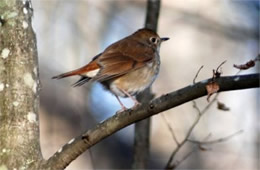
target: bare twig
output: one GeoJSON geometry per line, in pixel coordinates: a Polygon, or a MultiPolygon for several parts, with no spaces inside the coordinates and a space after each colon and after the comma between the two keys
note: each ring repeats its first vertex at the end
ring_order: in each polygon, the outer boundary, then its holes
{"type": "Polygon", "coordinates": [[[169,122],[167,120],[164,114],[162,112],[161,116],[166,124],[168,129],[169,130],[171,134],[173,139],[177,145],[178,147],[180,144],[177,139],[173,129],[169,122]]]}
{"type": "Polygon", "coordinates": [[[216,71],[217,73],[219,69],[225,62],[226,64],[226,60],[224,61],[217,67],[216,71]]]}
{"type": "MultiPolygon", "coordinates": [[[[218,95],[218,93],[209,104],[201,111],[198,107],[195,101],[193,99],[193,106],[196,110],[198,114],[196,118],[191,126],[188,131],[183,141],[180,143],[178,145],[174,150],[171,155],[166,165],[165,169],[173,169],[177,166],[174,165],[181,163],[178,161],[176,161],[180,163],[173,163],[173,166],[172,163],[173,161],[175,156],[183,145],[186,143],[191,134],[193,130],[199,122],[201,118],[204,114],[216,100],[218,95]]],[[[195,82],[196,78],[198,75],[198,74],[202,68],[202,66],[198,71],[194,78],[193,82],[195,82]]]]}
{"type": "Polygon", "coordinates": [[[187,140],[190,136],[194,128],[198,123],[200,119],[201,115],[202,114],[198,114],[198,115],[191,127],[189,129],[183,141],[180,143],[179,144],[174,150],[171,155],[166,165],[165,169],[173,169],[176,167],[174,166],[175,164],[174,162],[173,165],[171,165],[173,161],[175,156],[181,148],[187,141],[187,140]]]}
{"type": "Polygon", "coordinates": [[[202,115],[206,113],[205,112],[212,106],[212,103],[213,105],[215,101],[216,102],[218,97],[220,94],[221,93],[217,93],[211,101],[211,102],[207,104],[207,105],[201,112],[202,115]]]}
{"type": "MultiPolygon", "coordinates": [[[[200,145],[197,145],[193,147],[190,152],[189,152],[182,158],[174,163],[172,167],[175,167],[171,169],[173,169],[177,168],[182,162],[186,160],[189,156],[200,148],[200,145]]],[[[203,141],[207,141],[211,135],[210,133],[208,136],[207,135],[203,141]]]]}
{"type": "MultiPolygon", "coordinates": [[[[219,94],[219,92],[208,105],[201,111],[194,100],[191,102],[193,102],[193,106],[196,110],[198,114],[196,118],[190,128],[189,128],[187,133],[183,141],[175,148],[170,157],[166,165],[165,169],[173,169],[177,167],[183,160],[187,159],[188,156],[195,151],[192,151],[188,154],[186,155],[187,157],[184,157],[181,161],[177,161],[172,164],[173,161],[175,156],[183,145],[187,142],[193,130],[199,122],[201,118],[212,105],[216,100],[219,94]]],[[[215,78],[215,74],[220,74],[218,71],[218,70],[222,64],[223,65],[226,61],[224,61],[217,67],[216,72],[213,69],[213,73],[214,71],[213,79],[215,78]]],[[[193,84],[197,83],[196,82],[196,78],[198,77],[198,75],[203,67],[202,65],[197,72],[193,80],[193,84]]],[[[170,133],[174,134],[173,132],[170,133]]]]}
{"type": "Polygon", "coordinates": [[[188,141],[195,144],[204,145],[214,144],[224,142],[230,139],[235,136],[240,134],[243,133],[243,130],[240,130],[232,134],[225,137],[214,140],[208,141],[200,141],[188,139],[188,141]]]}
{"type": "Polygon", "coordinates": [[[191,133],[196,126],[199,122],[201,118],[212,105],[212,104],[216,102],[218,97],[220,93],[217,93],[208,105],[202,110],[199,109],[195,101],[193,101],[193,106],[196,110],[198,114],[197,118],[194,121],[192,125],[189,129],[187,134],[185,138],[178,146],[172,153],[166,166],[165,169],[175,169],[180,163],[188,158],[195,150],[190,151],[187,155],[183,157],[183,159],[176,161],[172,164],[171,163],[173,160],[175,156],[180,149],[178,147],[182,147],[187,141],[191,142],[193,141],[194,143],[197,142],[201,148],[201,144],[210,144],[222,142],[227,140],[240,133],[242,133],[242,130],[239,131],[234,134],[231,135],[217,140],[211,141],[202,141],[199,143],[199,141],[198,141],[187,139],[190,137],[191,133]]]}
{"type": "Polygon", "coordinates": [[[193,100],[192,103],[193,103],[193,107],[201,117],[202,114],[198,106],[197,105],[196,101],[193,100]]]}
{"type": "Polygon", "coordinates": [[[221,66],[226,62],[226,60],[224,61],[218,66],[216,70],[214,69],[213,68],[213,73],[212,82],[214,82],[216,78],[219,78],[221,76],[222,72],[218,70],[222,67],[221,66]]]}
{"type": "Polygon", "coordinates": [[[202,65],[197,72],[193,80],[193,84],[197,83],[196,82],[196,80],[201,70],[204,66],[202,65]]]}

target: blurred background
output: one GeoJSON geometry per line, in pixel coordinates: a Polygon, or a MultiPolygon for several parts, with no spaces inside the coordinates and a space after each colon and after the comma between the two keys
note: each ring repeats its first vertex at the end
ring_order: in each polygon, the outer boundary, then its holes
{"type": "MultiPolygon", "coordinates": [[[[89,84],[76,88],[70,87],[79,77],[58,80],[51,80],[52,76],[83,66],[90,61],[92,57],[104,50],[110,44],[134,32],[144,26],[147,0],[76,0],[33,0],[34,13],[33,24],[37,37],[41,85],[40,128],[42,153],[46,159],[53,154],[72,138],[93,127],[98,123],[113,115],[120,107],[114,96],[104,90],[100,84],[89,84]]],[[[152,88],[157,97],[163,94],[177,90],[191,84],[196,73],[200,67],[204,65],[197,79],[199,81],[210,78],[214,69],[222,62],[228,60],[222,67],[223,76],[236,74],[238,70],[234,69],[232,64],[243,64],[256,57],[259,52],[259,2],[252,0],[209,0],[205,1],[195,0],[162,0],[157,34],[171,38],[161,46],[161,68],[160,73],[152,88]]],[[[259,150],[260,146],[259,131],[259,90],[255,89],[244,90],[221,93],[218,99],[230,108],[230,112],[218,110],[216,104],[211,107],[195,129],[192,135],[193,140],[202,140],[211,132],[211,140],[222,138],[242,129],[244,132],[225,142],[211,145],[208,151],[197,151],[180,164],[179,169],[234,169],[253,170],[259,168],[259,150]]],[[[91,148],[91,152],[87,151],[72,163],[67,170],[96,169],[127,169],[131,168],[133,153],[133,132],[134,126],[130,126],[109,137],[91,148]]],[[[176,145],[161,115],[152,116],[151,139],[151,153],[148,166],[152,169],[160,169],[164,167],[176,145]]],[[[163,113],[173,129],[179,141],[183,140],[197,113],[190,102],[163,113]]],[[[192,149],[192,145],[185,145],[177,157],[179,159],[192,149]]],[[[200,109],[207,105],[206,96],[195,101],[200,109]]],[[[246,74],[259,72],[259,63],[253,68],[239,74],[246,74]]],[[[130,100],[124,98],[123,102],[130,107],[134,104],[130,100]]]]}

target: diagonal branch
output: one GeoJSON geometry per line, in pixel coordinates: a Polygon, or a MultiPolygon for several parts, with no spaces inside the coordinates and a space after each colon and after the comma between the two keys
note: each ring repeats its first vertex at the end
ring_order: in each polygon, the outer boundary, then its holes
{"type": "MultiPolygon", "coordinates": [[[[66,144],[43,164],[42,168],[51,167],[54,169],[64,169],[68,165],[75,159],[85,151],[105,138],[111,135],[121,129],[129,125],[154,115],[164,111],[175,107],[203,96],[207,95],[206,88],[205,89],[206,84],[212,80],[208,79],[197,83],[193,85],[190,85],[181,89],[167,94],[157,98],[147,104],[142,105],[133,110],[129,109],[119,114],[114,115],[98,125],[72,140],[66,144]]],[[[216,81],[220,87],[219,92],[225,91],[246,89],[253,88],[259,88],[260,74],[250,74],[248,75],[230,76],[217,78],[216,81]]]]}

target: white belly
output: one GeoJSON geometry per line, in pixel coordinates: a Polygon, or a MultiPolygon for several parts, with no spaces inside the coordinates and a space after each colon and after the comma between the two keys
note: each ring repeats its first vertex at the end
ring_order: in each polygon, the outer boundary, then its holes
{"type": "Polygon", "coordinates": [[[122,91],[121,89],[128,92],[132,96],[137,94],[138,93],[139,93],[147,88],[152,85],[152,84],[156,78],[159,72],[160,61],[159,60],[157,61],[153,61],[147,64],[146,66],[128,73],[116,79],[112,82],[111,83],[109,87],[112,92],[117,95],[122,97],[126,97],[126,96],[122,91]]]}

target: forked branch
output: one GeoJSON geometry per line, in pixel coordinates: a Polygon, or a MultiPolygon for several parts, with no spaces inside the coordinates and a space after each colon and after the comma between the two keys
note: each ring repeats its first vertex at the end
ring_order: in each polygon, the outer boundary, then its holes
{"type": "MultiPolygon", "coordinates": [[[[185,103],[201,97],[207,95],[205,86],[213,79],[208,79],[203,81],[202,81],[173,92],[169,93],[155,99],[148,104],[144,104],[140,106],[133,110],[130,109],[115,115],[100,123],[95,127],[87,131],[81,135],[72,140],[66,144],[50,158],[46,162],[41,168],[49,167],[53,167],[53,169],[64,169],[68,165],[75,159],[85,151],[105,138],[111,135],[121,129],[127,126],[144,119],[164,111],[175,107],[185,103]]],[[[220,87],[219,92],[225,91],[246,89],[259,87],[259,80],[260,74],[249,74],[251,75],[230,76],[217,78],[216,81],[220,87]]]]}

